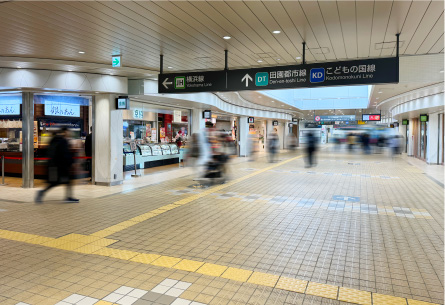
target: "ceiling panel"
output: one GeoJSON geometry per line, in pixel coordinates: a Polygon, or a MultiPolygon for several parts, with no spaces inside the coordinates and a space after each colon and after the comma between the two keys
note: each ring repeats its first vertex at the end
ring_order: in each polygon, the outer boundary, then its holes
{"type": "Polygon", "coordinates": [[[393,7],[394,1],[375,1],[374,4],[374,8],[372,28],[371,37],[370,48],[370,52],[369,57],[378,57],[380,54],[380,50],[376,48],[376,44],[383,42],[385,38],[390,14],[391,14],[393,7]]]}
{"type": "Polygon", "coordinates": [[[436,53],[443,52],[444,48],[444,35],[442,31],[442,34],[440,38],[439,38],[428,52],[429,53],[436,53]]]}
{"type": "MultiPolygon", "coordinates": [[[[374,12],[374,1],[359,1],[355,3],[356,7],[356,18],[361,22],[357,22],[357,56],[360,58],[364,58],[369,57],[371,45],[371,41],[370,39],[372,31],[372,27],[374,12]]],[[[339,1],[339,9],[341,2],[341,6],[350,5],[348,1],[339,1]]]]}
{"type": "MultiPolygon", "coordinates": [[[[420,45],[428,35],[440,17],[443,13],[444,4],[443,1],[432,1],[424,15],[414,34],[410,40],[407,46],[404,51],[404,54],[415,54],[418,49],[420,45]]],[[[443,31],[443,21],[442,23],[442,33],[443,31]]]]}
{"type": "MultiPolygon", "coordinates": [[[[441,15],[434,26],[425,38],[415,53],[418,54],[424,54],[428,53],[431,49],[442,36],[443,36],[444,32],[444,16],[443,11],[441,15]]],[[[443,43],[442,46],[443,48],[443,43]]]]}
{"type": "MultiPolygon", "coordinates": [[[[343,42],[345,46],[346,50],[346,56],[349,58],[354,57],[358,57],[358,52],[357,21],[359,20],[356,15],[356,4],[349,1],[339,1],[336,8],[339,16],[340,16],[340,26],[341,24],[343,42]]],[[[336,11],[334,9],[330,14],[334,15],[336,11]]]]}
{"type": "Polygon", "coordinates": [[[328,34],[323,16],[319,6],[318,2],[304,1],[300,3],[305,15],[309,22],[309,24],[316,38],[319,45],[323,50],[327,49],[329,52],[322,51],[324,55],[327,60],[335,60],[337,57],[335,53],[331,42],[331,38],[328,34]]]}
{"type": "Polygon", "coordinates": [[[320,49],[320,46],[310,26],[307,21],[307,19],[303,11],[299,2],[295,1],[282,1],[282,4],[289,14],[289,15],[292,20],[294,25],[298,30],[306,44],[307,51],[314,57],[316,61],[325,61],[326,57],[323,54],[312,52],[316,49],[320,49]]]}
{"type": "Polygon", "coordinates": [[[406,19],[407,14],[412,4],[412,1],[394,1],[385,35],[384,42],[385,42],[380,50],[380,57],[387,57],[391,56],[395,54],[395,50],[396,44],[395,45],[396,38],[395,34],[400,33],[404,23],[406,19]]]}
{"type": "Polygon", "coordinates": [[[346,51],[346,47],[343,36],[342,28],[338,11],[337,2],[329,1],[318,2],[320,8],[326,29],[328,33],[333,50],[337,59],[342,59],[347,58],[346,51]],[[342,39],[338,39],[341,37],[342,39]]]}
{"type": "MultiPolygon", "coordinates": [[[[422,19],[431,2],[429,1],[413,1],[407,14],[407,16],[401,30],[400,40],[405,41],[404,45],[400,49],[400,54],[404,54],[407,47],[410,41],[422,19]]],[[[395,54],[395,50],[393,54],[395,54]]]]}
{"type": "Polygon", "coordinates": [[[301,63],[295,58],[302,55],[302,41],[306,42],[306,58],[308,62],[386,56],[394,55],[394,35],[401,31],[401,41],[405,41],[400,54],[418,54],[443,52],[443,1],[382,1],[182,1],[20,1],[0,2],[0,56],[59,59],[110,65],[111,54],[122,53],[124,66],[159,71],[159,55],[164,53],[164,65],[173,67],[170,71],[210,69],[222,69],[224,65],[224,49],[229,50],[229,65],[231,69],[244,67],[301,63]],[[383,42],[388,43],[378,50],[375,45],[383,42]],[[272,30],[281,30],[281,34],[273,35],[272,30]],[[223,40],[224,35],[232,36],[230,40],[223,40]],[[80,50],[87,53],[79,54],[80,50]]]}

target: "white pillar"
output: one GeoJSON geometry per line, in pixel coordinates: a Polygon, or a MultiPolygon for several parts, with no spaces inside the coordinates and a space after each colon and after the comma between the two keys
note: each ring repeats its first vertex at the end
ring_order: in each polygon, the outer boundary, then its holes
{"type": "Polygon", "coordinates": [[[410,119],[409,121],[409,125],[408,125],[404,127],[408,128],[408,144],[407,155],[409,156],[413,156],[414,154],[414,138],[413,134],[414,130],[414,125],[413,120],[410,119]]]}
{"type": "Polygon", "coordinates": [[[202,114],[203,110],[201,109],[192,109],[191,112],[192,112],[191,125],[191,134],[199,132],[200,130],[205,128],[205,121],[202,117],[202,114]]]}
{"type": "Polygon", "coordinates": [[[238,133],[239,131],[239,155],[245,157],[248,155],[248,151],[249,151],[248,147],[249,143],[248,144],[249,139],[248,136],[249,130],[248,117],[244,116],[241,116],[239,120],[238,133]]]}
{"type": "Polygon", "coordinates": [[[284,130],[283,147],[285,149],[289,149],[289,147],[287,147],[288,143],[287,142],[290,132],[291,133],[289,125],[290,121],[282,123],[285,125],[283,125],[284,130]]]}
{"type": "Polygon", "coordinates": [[[116,96],[111,94],[100,94],[95,96],[93,115],[94,120],[93,125],[93,133],[94,149],[93,153],[94,163],[94,174],[95,184],[110,186],[123,183],[123,114],[122,110],[116,110],[115,101],[116,96]]]}
{"type": "Polygon", "coordinates": [[[22,162],[22,188],[34,188],[34,106],[33,93],[27,92],[23,92],[22,95],[22,162]]]}
{"type": "Polygon", "coordinates": [[[438,138],[440,133],[439,130],[439,119],[438,114],[430,114],[429,117],[428,127],[427,134],[427,143],[426,162],[429,164],[437,164],[438,162],[438,148],[439,143],[438,138]]]}

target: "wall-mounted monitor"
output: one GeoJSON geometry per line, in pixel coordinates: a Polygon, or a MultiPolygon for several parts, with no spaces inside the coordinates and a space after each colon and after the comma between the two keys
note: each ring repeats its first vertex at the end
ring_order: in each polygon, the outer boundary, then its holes
{"type": "Polygon", "coordinates": [[[292,118],[292,122],[298,122],[298,118],[292,118]]]}
{"type": "Polygon", "coordinates": [[[278,121],[273,121],[273,126],[278,126],[279,125],[278,121]]]}
{"type": "Polygon", "coordinates": [[[254,117],[248,117],[248,122],[249,124],[253,124],[254,122],[254,117]]]}
{"type": "Polygon", "coordinates": [[[362,121],[380,121],[381,119],[381,115],[379,114],[362,114],[362,121]]]}
{"type": "Polygon", "coordinates": [[[402,125],[409,125],[409,120],[407,119],[403,119],[402,121],[402,125]]]}
{"type": "Polygon", "coordinates": [[[420,117],[420,121],[423,122],[428,122],[429,117],[428,116],[427,114],[421,114],[420,117]]]}
{"type": "Polygon", "coordinates": [[[127,97],[120,97],[116,98],[116,109],[129,109],[129,98],[127,97]]]}
{"type": "Polygon", "coordinates": [[[209,110],[204,110],[203,113],[203,119],[211,119],[211,111],[209,110]]]}

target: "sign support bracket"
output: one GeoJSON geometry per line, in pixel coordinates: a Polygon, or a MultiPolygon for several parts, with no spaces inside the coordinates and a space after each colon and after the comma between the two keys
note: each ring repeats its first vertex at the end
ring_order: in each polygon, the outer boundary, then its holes
{"type": "Polygon", "coordinates": [[[163,74],[163,56],[161,53],[160,58],[160,74],[163,74]]]}
{"type": "Polygon", "coordinates": [[[225,66],[224,70],[227,71],[228,71],[228,50],[223,51],[225,52],[225,66]]]}
{"type": "Polygon", "coordinates": [[[396,36],[396,57],[399,58],[399,47],[400,33],[397,33],[396,36]]]}
{"type": "Polygon", "coordinates": [[[305,55],[305,51],[306,43],[304,42],[302,43],[303,47],[302,58],[302,63],[305,64],[306,64],[305,55]]]}

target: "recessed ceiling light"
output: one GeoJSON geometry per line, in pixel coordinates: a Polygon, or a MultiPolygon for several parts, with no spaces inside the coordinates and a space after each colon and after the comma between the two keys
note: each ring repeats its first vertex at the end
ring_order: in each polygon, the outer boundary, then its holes
{"type": "Polygon", "coordinates": [[[223,38],[227,40],[232,38],[229,36],[224,36],[223,38]]]}
{"type": "Polygon", "coordinates": [[[264,62],[261,60],[256,61],[259,63],[264,62]]]}
{"type": "Polygon", "coordinates": [[[377,93],[382,93],[382,91],[380,91],[377,93]]]}
{"type": "Polygon", "coordinates": [[[271,102],[273,103],[276,102],[272,100],[271,102]]]}
{"type": "Polygon", "coordinates": [[[70,72],[74,71],[70,69],[71,70],[67,70],[70,72]]]}
{"type": "Polygon", "coordinates": [[[168,69],[173,69],[173,67],[169,66],[168,69]]]}
{"type": "Polygon", "coordinates": [[[282,59],[278,58],[277,57],[277,61],[280,61],[282,59]]]}
{"type": "Polygon", "coordinates": [[[299,56],[295,58],[297,59],[297,60],[302,58],[299,56]]]}
{"type": "Polygon", "coordinates": [[[262,98],[262,96],[258,96],[258,98],[262,98]]]}
{"type": "Polygon", "coordinates": [[[379,99],[379,97],[375,98],[378,99],[379,99]]]}
{"type": "Polygon", "coordinates": [[[94,93],[99,94],[99,92],[96,92],[94,93]]]}
{"type": "Polygon", "coordinates": [[[83,51],[78,51],[79,54],[85,54],[85,52],[83,51]]]}
{"type": "Polygon", "coordinates": [[[275,30],[271,33],[276,34],[278,34],[282,32],[279,30],[275,30]]]}
{"type": "Polygon", "coordinates": [[[16,67],[19,69],[22,67],[18,66],[16,67]]]}
{"type": "Polygon", "coordinates": [[[155,78],[152,80],[156,80],[155,81],[159,79],[155,78]]]}

